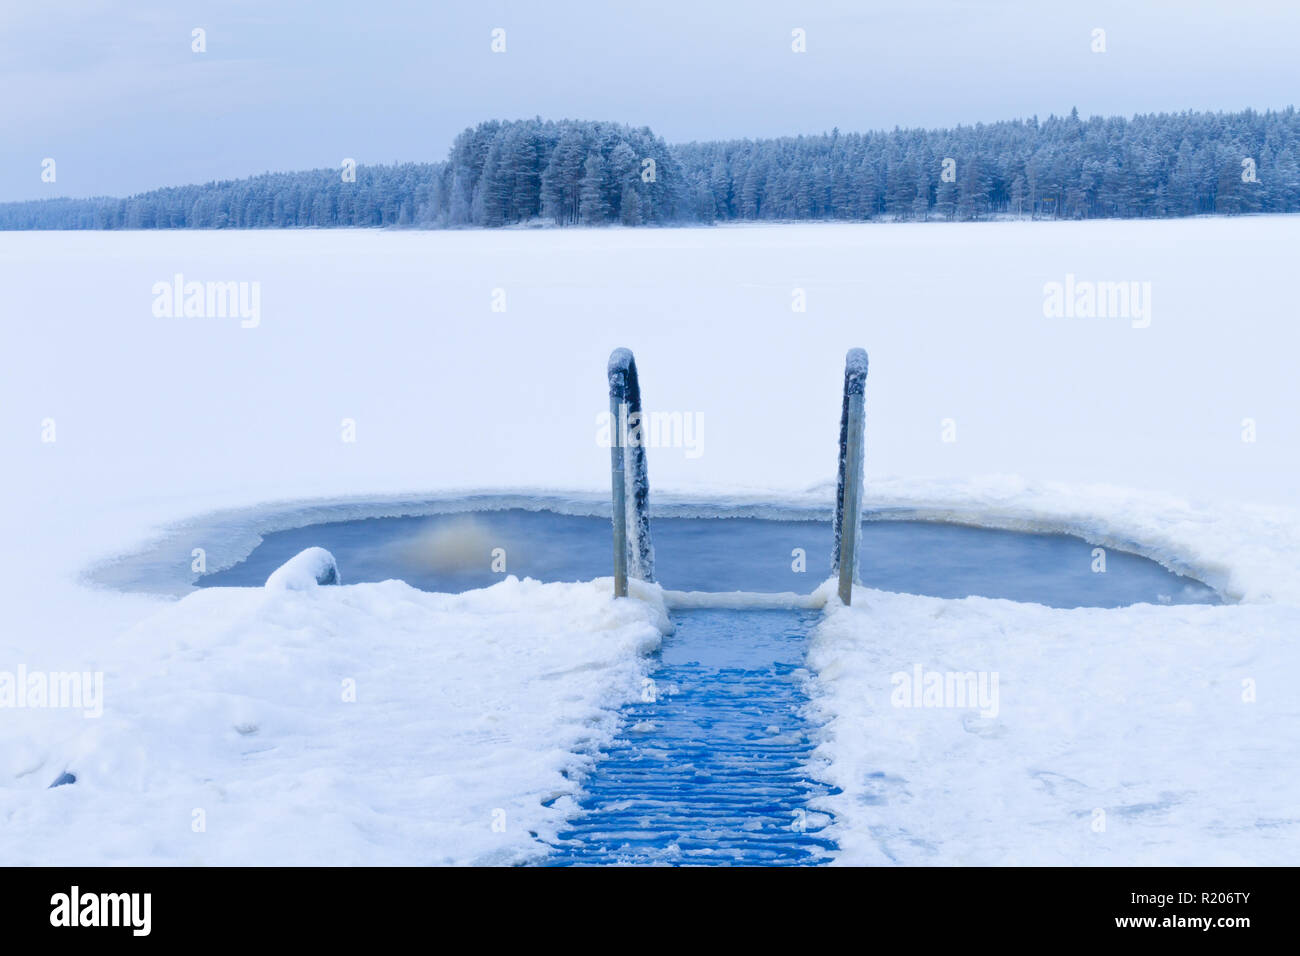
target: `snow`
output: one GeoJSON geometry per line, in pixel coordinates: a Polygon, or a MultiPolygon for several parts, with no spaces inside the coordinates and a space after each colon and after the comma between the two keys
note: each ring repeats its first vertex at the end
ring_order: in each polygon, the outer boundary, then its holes
{"type": "Polygon", "coordinates": [[[309,590],[319,585],[340,584],[341,580],[334,557],[328,550],[318,547],[311,547],[304,550],[287,561],[269,575],[264,587],[274,590],[309,590]]]}
{"type": "Polygon", "coordinates": [[[611,601],[612,580],[546,585],[510,577],[493,587],[457,596],[424,593],[399,582],[294,590],[206,589],[165,607],[105,648],[107,705],[99,721],[69,716],[52,736],[48,751],[25,743],[40,731],[34,720],[5,725],[1,754],[6,826],[0,830],[0,857],[10,864],[348,864],[513,864],[536,859],[573,807],[572,795],[597,750],[614,734],[617,708],[636,697],[667,618],[654,586],[635,583],[636,601],[611,601]],[[65,764],[77,771],[76,785],[44,790],[65,764]]]}
{"type": "Polygon", "coordinates": [[[834,601],[812,642],[808,662],[817,675],[811,718],[826,725],[818,775],[844,791],[814,804],[835,814],[831,834],[841,842],[840,864],[1051,865],[1291,865],[1296,860],[1295,774],[1300,758],[1300,702],[1292,691],[1300,657],[1295,646],[1296,611],[1276,605],[1231,607],[1139,605],[1122,611],[1091,609],[1061,610],[979,598],[949,601],[860,589],[851,608],[834,601]],[[896,706],[894,674],[914,675],[918,666],[925,672],[997,675],[997,708],[937,707],[896,706]]]}
{"type": "Polygon", "coordinates": [[[635,351],[646,407],[707,418],[703,453],[651,448],[652,512],[830,516],[845,349],[867,348],[867,513],[1074,532],[1204,578],[1239,604],[1066,612],[994,601],[951,602],[867,592],[848,610],[831,601],[809,653],[815,708],[827,724],[814,769],[843,788],[834,808],[845,861],[1271,862],[1296,853],[1295,711],[1285,702],[1299,679],[1300,565],[1292,298],[1283,286],[1300,239],[1300,216],[1149,222],[809,225],[679,229],[474,232],[0,233],[7,347],[1,359],[0,670],[104,672],[104,717],[57,709],[0,710],[0,859],[10,862],[516,861],[536,856],[581,771],[638,679],[663,620],[658,592],[615,606],[603,586],[509,583],[458,598],[420,594],[398,584],[186,594],[196,548],[212,570],[240,559],[271,528],[341,516],[471,508],[483,490],[548,496],[577,513],[608,513],[609,452],[596,439],[612,348],[635,351]],[[890,675],[914,666],[999,672],[1000,716],[967,727],[961,712],[889,708],[890,675]],[[194,280],[260,282],[261,322],[153,316],[151,286],[179,272],[194,280]],[[1149,327],[1121,320],[1046,318],[1043,287],[1066,277],[1151,283],[1149,327]],[[122,555],[141,555],[172,597],[109,589],[122,555]],[[341,675],[357,676],[358,704],[336,700],[341,675]],[[208,808],[207,843],[190,830],[195,806],[208,808]],[[1095,808],[1108,809],[1105,834],[1090,830],[1095,808]],[[1240,701],[1244,678],[1257,681],[1257,701],[1240,701]],[[504,834],[489,827],[496,808],[507,811],[504,834]],[[791,311],[793,290],[804,290],[807,312],[791,311]],[[46,790],[67,769],[78,782],[46,790]]]}

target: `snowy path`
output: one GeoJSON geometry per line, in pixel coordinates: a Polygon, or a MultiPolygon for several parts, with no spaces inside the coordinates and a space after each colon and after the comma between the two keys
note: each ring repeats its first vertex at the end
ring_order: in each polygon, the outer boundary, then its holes
{"type": "Polygon", "coordinates": [[[828,788],[809,779],[805,768],[813,750],[808,723],[803,719],[802,662],[807,634],[821,615],[811,612],[697,610],[676,614],[677,631],[663,642],[662,661],[641,701],[624,708],[622,730],[586,783],[582,811],[560,835],[557,853],[547,862],[558,865],[634,864],[734,865],[798,865],[825,862],[836,846],[819,834],[831,818],[806,810],[808,799],[828,794],[828,788]]]}

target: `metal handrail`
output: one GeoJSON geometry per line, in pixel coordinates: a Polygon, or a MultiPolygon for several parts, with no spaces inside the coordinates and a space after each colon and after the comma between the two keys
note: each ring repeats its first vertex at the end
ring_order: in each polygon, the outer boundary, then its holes
{"type": "MultiPolygon", "coordinates": [[[[609,386],[611,438],[611,482],[615,597],[627,597],[629,578],[654,582],[654,554],[650,536],[648,497],[649,488],[644,438],[641,428],[643,411],[635,359],[630,349],[620,348],[612,351],[607,368],[609,386]]],[[[844,386],[840,427],[839,458],[832,572],[839,574],[838,593],[843,604],[851,605],[853,584],[858,580],[858,544],[863,486],[865,411],[865,387],[869,359],[864,349],[854,347],[846,355],[844,386]]]]}
{"type": "Polygon", "coordinates": [[[863,485],[865,408],[865,386],[868,368],[868,354],[861,348],[849,349],[846,358],[844,388],[840,429],[837,499],[834,523],[834,549],[832,557],[832,572],[838,572],[838,592],[844,605],[851,605],[853,583],[858,580],[858,543],[863,485]]]}
{"type": "Polygon", "coordinates": [[[614,559],[615,597],[627,596],[628,577],[649,582],[654,582],[654,553],[650,535],[648,495],[649,488],[645,446],[641,429],[642,407],[637,369],[632,351],[619,347],[611,353],[608,366],[611,425],[611,475],[614,559]]]}

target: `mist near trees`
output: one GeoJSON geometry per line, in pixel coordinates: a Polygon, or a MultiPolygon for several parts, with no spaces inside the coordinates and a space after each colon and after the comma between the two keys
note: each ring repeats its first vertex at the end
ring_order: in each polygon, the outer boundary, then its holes
{"type": "Polygon", "coordinates": [[[1082,119],[1077,114],[943,129],[856,133],[669,145],[647,128],[593,121],[489,121],[460,133],[443,163],[356,166],[354,182],[338,170],[323,169],[156,190],[127,198],[56,199],[0,204],[0,229],[256,228],[378,226],[442,228],[532,225],[631,226],[750,221],[974,220],[1000,216],[1067,219],[1166,217],[1300,211],[1300,115],[1290,106],[1282,111],[1160,114],[1082,119]]]}

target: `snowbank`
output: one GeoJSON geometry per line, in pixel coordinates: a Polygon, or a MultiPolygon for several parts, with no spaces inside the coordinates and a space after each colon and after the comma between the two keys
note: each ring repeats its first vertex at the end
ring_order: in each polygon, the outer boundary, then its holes
{"type": "Polygon", "coordinates": [[[825,725],[812,770],[843,791],[816,804],[836,816],[832,830],[845,864],[1223,865],[1234,864],[1291,865],[1300,851],[1294,808],[1300,799],[1300,701],[1293,692],[1300,665],[1298,608],[1284,605],[1186,606],[1063,610],[982,598],[950,601],[857,588],[852,608],[840,604],[829,581],[827,613],[809,649],[811,718],[825,725]],[[980,706],[978,694],[930,698],[943,706],[915,706],[918,667],[922,675],[973,674],[995,692],[993,707],[980,706]]]}
{"type": "Polygon", "coordinates": [[[656,588],[638,584],[633,600],[612,600],[612,581],[545,585],[512,577],[488,589],[455,596],[422,593],[400,582],[297,590],[205,589],[171,605],[114,642],[101,720],[57,710],[8,712],[0,726],[1,859],[10,864],[513,864],[538,857],[574,805],[569,797],[616,726],[616,709],[635,696],[668,619],[656,588]],[[46,789],[63,769],[77,774],[75,785],[46,789]]]}
{"type": "Polygon", "coordinates": [[[322,585],[336,585],[341,583],[336,561],[330,551],[319,547],[311,547],[304,550],[287,561],[269,575],[264,587],[273,590],[307,590],[322,585]]]}

